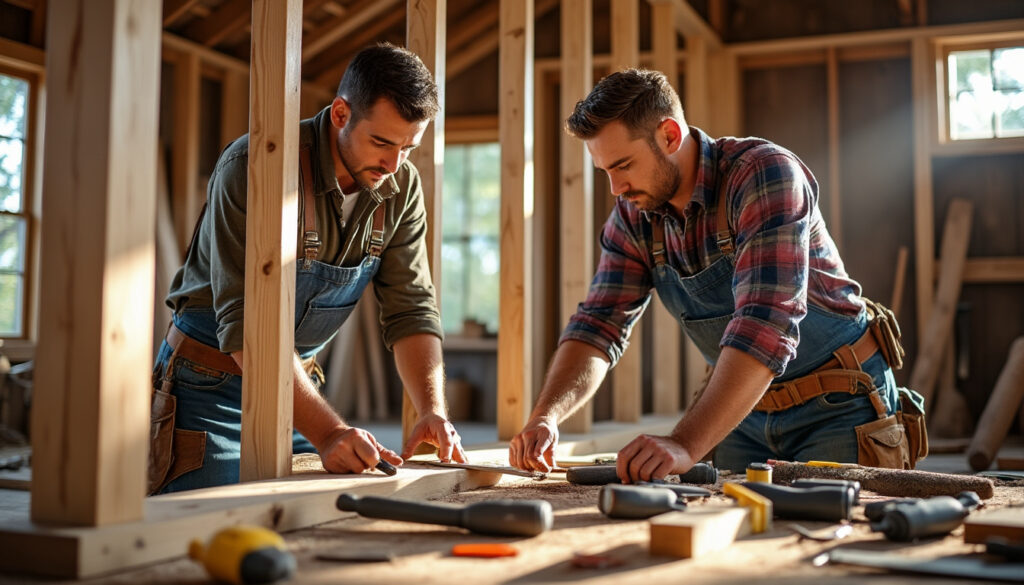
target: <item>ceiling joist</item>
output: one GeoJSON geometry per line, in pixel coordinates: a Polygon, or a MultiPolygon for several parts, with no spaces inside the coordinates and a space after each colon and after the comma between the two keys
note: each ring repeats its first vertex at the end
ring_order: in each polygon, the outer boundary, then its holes
{"type": "Polygon", "coordinates": [[[314,57],[343,38],[368,25],[375,19],[390,11],[398,4],[398,0],[361,0],[356,3],[344,14],[330,18],[319,27],[303,38],[302,62],[306,63],[314,57]]]}

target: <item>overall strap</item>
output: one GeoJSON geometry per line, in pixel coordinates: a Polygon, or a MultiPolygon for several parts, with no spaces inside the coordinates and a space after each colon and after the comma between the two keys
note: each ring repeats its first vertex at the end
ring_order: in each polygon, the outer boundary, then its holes
{"type": "Polygon", "coordinates": [[[735,249],[733,235],[730,229],[727,212],[726,182],[725,177],[721,177],[720,184],[716,217],[716,232],[715,237],[717,246],[723,254],[731,254],[735,249]]]}
{"type": "Polygon", "coordinates": [[[664,236],[663,217],[659,214],[651,214],[652,236],[653,236],[652,247],[652,253],[656,265],[661,267],[665,262],[664,236]]]}
{"type": "Polygon", "coordinates": [[[367,248],[367,253],[372,256],[379,257],[383,249],[384,241],[385,210],[386,206],[382,201],[374,211],[372,229],[370,238],[367,248]]]}
{"type": "Polygon", "coordinates": [[[322,243],[317,228],[316,212],[311,159],[311,148],[306,144],[300,148],[301,184],[303,196],[303,247],[304,267],[308,268],[318,256],[322,243]]]}

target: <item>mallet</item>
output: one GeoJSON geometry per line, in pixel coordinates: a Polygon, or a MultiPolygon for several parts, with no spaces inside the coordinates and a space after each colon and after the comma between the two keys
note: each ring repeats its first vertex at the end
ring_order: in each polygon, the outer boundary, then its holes
{"type": "Polygon", "coordinates": [[[431,504],[374,496],[360,496],[344,493],[338,497],[336,505],[339,510],[355,512],[366,517],[391,520],[461,527],[479,534],[499,536],[535,536],[550,529],[553,522],[553,511],[549,502],[542,500],[494,500],[461,506],[435,503],[431,504]]]}

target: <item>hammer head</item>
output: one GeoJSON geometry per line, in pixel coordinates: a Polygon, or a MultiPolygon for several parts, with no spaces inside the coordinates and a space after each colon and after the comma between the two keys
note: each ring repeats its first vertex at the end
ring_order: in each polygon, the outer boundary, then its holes
{"type": "Polygon", "coordinates": [[[501,499],[470,504],[462,510],[462,527],[479,534],[502,536],[535,536],[549,530],[553,523],[553,510],[549,502],[542,500],[520,500],[501,499]]]}
{"type": "Polygon", "coordinates": [[[678,496],[671,490],[666,488],[615,484],[609,484],[602,487],[599,493],[598,506],[601,512],[611,518],[626,519],[643,519],[674,510],[685,510],[685,503],[678,502],[678,496]]]}

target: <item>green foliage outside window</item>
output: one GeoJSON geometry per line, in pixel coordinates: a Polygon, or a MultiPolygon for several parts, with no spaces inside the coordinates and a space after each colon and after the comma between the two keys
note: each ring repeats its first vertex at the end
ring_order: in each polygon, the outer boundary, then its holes
{"type": "Polygon", "coordinates": [[[457,333],[462,330],[464,320],[471,319],[483,323],[489,332],[496,333],[498,325],[500,192],[500,149],[497,143],[450,145],[445,148],[444,170],[444,206],[442,216],[441,304],[442,324],[446,332],[457,333]]]}
{"type": "Polygon", "coordinates": [[[26,230],[27,222],[24,213],[25,143],[26,137],[29,84],[26,80],[0,74],[0,337],[20,337],[23,333],[23,315],[25,268],[26,261],[25,256],[27,237],[26,230]]]}
{"type": "Polygon", "coordinates": [[[950,137],[954,140],[1024,136],[1024,46],[1007,48],[959,51],[950,52],[948,60],[950,125],[950,137]]]}

